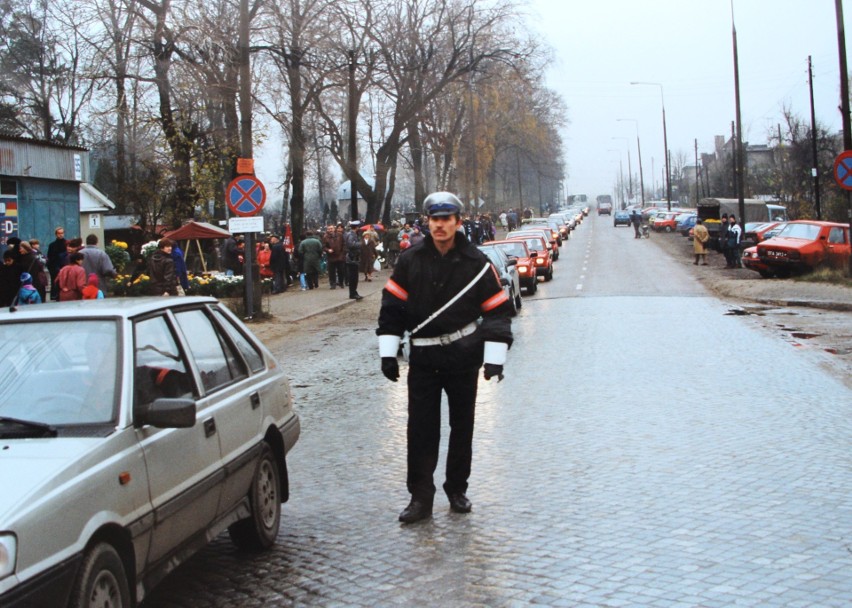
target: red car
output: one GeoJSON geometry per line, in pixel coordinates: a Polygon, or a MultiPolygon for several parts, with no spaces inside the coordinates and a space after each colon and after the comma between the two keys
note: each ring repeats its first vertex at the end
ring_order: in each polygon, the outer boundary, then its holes
{"type": "Polygon", "coordinates": [[[807,220],[796,220],[788,223],[779,234],[758,244],[757,251],[760,261],[766,265],[773,274],[780,276],[788,276],[794,272],[810,271],[824,264],[837,268],[848,266],[852,248],[850,244],[849,225],[831,222],[807,220]]]}
{"type": "Polygon", "coordinates": [[[533,234],[529,235],[518,235],[513,232],[507,236],[507,240],[519,240],[526,243],[536,269],[536,276],[543,276],[546,282],[552,280],[553,276],[553,260],[551,254],[551,249],[545,236],[533,234]]]}
{"type": "Polygon", "coordinates": [[[757,249],[757,245],[748,247],[742,252],[741,261],[744,267],[755,271],[765,278],[770,278],[775,276],[775,272],[769,267],[769,265],[761,261],[757,249]]]}
{"type": "Polygon", "coordinates": [[[506,238],[512,238],[515,236],[521,236],[532,235],[536,236],[541,235],[549,243],[552,260],[555,261],[559,259],[559,243],[548,226],[526,225],[518,229],[509,233],[506,238]]]}
{"type": "Polygon", "coordinates": [[[480,247],[492,246],[501,249],[508,257],[517,259],[516,268],[520,282],[522,288],[526,289],[528,295],[536,294],[537,288],[537,273],[535,259],[525,241],[517,239],[508,240],[490,241],[483,243],[480,247]]]}
{"type": "Polygon", "coordinates": [[[676,211],[667,211],[660,213],[658,212],[653,222],[652,227],[655,231],[673,232],[677,228],[676,217],[681,213],[676,211]]]}

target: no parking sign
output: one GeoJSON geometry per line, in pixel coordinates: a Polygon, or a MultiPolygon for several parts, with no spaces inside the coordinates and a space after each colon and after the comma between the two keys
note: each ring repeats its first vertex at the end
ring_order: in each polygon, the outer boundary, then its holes
{"type": "Polygon", "coordinates": [[[230,182],[226,191],[226,201],[230,210],[236,215],[245,217],[256,215],[264,206],[266,195],[265,189],[261,181],[253,175],[241,175],[230,182]]]}

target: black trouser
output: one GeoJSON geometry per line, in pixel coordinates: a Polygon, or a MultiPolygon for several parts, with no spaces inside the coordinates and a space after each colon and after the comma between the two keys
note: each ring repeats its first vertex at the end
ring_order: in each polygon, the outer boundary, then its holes
{"type": "Polygon", "coordinates": [[[438,462],[441,422],[441,392],[446,392],[448,398],[450,433],[446,465],[446,480],[443,487],[447,494],[466,493],[471,469],[475,403],[479,369],[451,373],[437,371],[430,368],[411,366],[408,373],[408,415],[407,438],[408,445],[407,468],[407,487],[413,497],[431,504],[435,491],[433,476],[438,462]]]}
{"type": "Polygon", "coordinates": [[[345,280],[345,262],[341,259],[340,261],[328,262],[328,273],[330,286],[335,287],[343,287],[345,280]]]}
{"type": "Polygon", "coordinates": [[[359,273],[358,264],[347,263],[346,267],[348,279],[349,293],[349,297],[352,298],[357,295],[357,289],[359,278],[359,273]]]}
{"type": "Polygon", "coordinates": [[[633,223],[634,230],[635,234],[635,238],[640,238],[640,224],[638,223],[633,223]]]}

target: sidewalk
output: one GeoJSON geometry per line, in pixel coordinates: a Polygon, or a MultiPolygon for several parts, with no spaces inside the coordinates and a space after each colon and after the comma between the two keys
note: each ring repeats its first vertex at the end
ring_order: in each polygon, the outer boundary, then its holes
{"type": "Polygon", "coordinates": [[[302,320],[321,314],[334,311],[350,305],[354,306],[365,305],[368,300],[374,300],[376,307],[381,296],[381,292],[390,275],[391,271],[386,268],[374,273],[372,282],[363,281],[363,274],[359,279],[357,291],[364,299],[360,301],[349,299],[349,287],[330,289],[327,276],[321,276],[318,289],[302,291],[298,283],[294,283],[283,293],[275,295],[263,295],[263,310],[273,316],[276,322],[290,322],[302,320]]]}

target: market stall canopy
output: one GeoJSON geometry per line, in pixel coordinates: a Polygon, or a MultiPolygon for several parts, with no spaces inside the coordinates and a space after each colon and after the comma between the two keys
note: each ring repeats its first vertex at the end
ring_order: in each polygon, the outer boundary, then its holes
{"type": "Polygon", "coordinates": [[[165,237],[174,240],[220,239],[227,238],[231,236],[228,231],[208,223],[191,220],[181,227],[164,235],[165,237]]]}
{"type": "Polygon", "coordinates": [[[175,241],[187,241],[183,251],[184,259],[187,259],[190,249],[190,240],[195,243],[201,267],[203,272],[207,272],[207,262],[200,243],[201,240],[220,239],[225,239],[230,237],[231,235],[228,231],[208,223],[191,220],[180,228],[165,234],[164,236],[175,241]]]}

